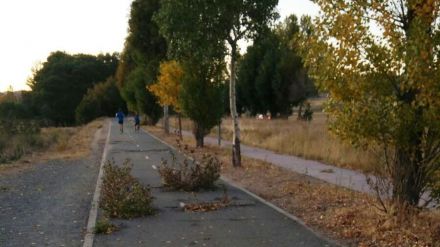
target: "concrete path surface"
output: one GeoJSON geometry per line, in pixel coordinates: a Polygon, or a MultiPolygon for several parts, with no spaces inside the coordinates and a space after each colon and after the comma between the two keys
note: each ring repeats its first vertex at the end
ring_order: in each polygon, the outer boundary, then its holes
{"type": "MultiPolygon", "coordinates": [[[[269,150],[264,149],[241,144],[241,153],[243,156],[268,162],[293,171],[298,173],[303,174],[343,187],[360,192],[373,193],[369,185],[367,184],[366,177],[363,173],[356,171],[337,167],[321,163],[321,162],[305,159],[291,155],[279,154],[269,150]]],[[[213,137],[207,136],[204,140],[206,144],[214,145],[218,145],[218,139],[213,137]]],[[[221,146],[227,148],[232,147],[232,141],[222,140],[221,142],[221,146]]],[[[190,131],[182,131],[182,134],[186,136],[194,136],[190,131]]]]}
{"type": "MultiPolygon", "coordinates": [[[[163,189],[157,171],[153,169],[152,165],[159,166],[161,159],[171,159],[172,149],[143,131],[135,133],[130,129],[120,135],[117,124],[113,123],[111,131],[108,154],[108,159],[114,159],[118,165],[128,158],[133,162],[133,175],[139,179],[144,185],[150,185],[155,198],[154,206],[159,212],[152,216],[128,220],[112,220],[113,222],[122,226],[120,230],[109,235],[95,235],[94,246],[150,246],[154,247],[167,246],[207,246],[246,247],[321,246],[337,246],[313,232],[302,224],[284,215],[239,189],[230,185],[223,181],[219,181],[219,186],[226,186],[228,195],[232,200],[232,206],[212,212],[184,212],[178,207],[181,202],[211,201],[222,197],[223,193],[222,189],[214,191],[194,193],[176,192],[170,192],[163,189]]],[[[175,154],[178,158],[182,158],[180,154],[175,154]]]]}

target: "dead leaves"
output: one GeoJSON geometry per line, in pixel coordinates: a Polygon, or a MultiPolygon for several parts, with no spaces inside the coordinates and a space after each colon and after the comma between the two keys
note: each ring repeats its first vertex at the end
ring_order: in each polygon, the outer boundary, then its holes
{"type": "Polygon", "coordinates": [[[223,188],[224,192],[224,193],[221,199],[216,200],[208,202],[199,202],[191,203],[185,204],[187,203],[180,202],[180,207],[186,212],[205,212],[216,211],[220,209],[225,208],[231,205],[231,200],[228,195],[226,187],[223,188]]]}
{"type": "Polygon", "coordinates": [[[183,206],[183,210],[186,212],[205,212],[216,211],[220,209],[228,207],[231,204],[228,202],[216,201],[218,202],[204,202],[196,203],[184,204],[183,206]]]}

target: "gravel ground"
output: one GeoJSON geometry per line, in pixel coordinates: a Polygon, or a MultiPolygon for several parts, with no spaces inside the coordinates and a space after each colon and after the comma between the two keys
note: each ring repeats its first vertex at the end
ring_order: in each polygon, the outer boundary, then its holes
{"type": "Polygon", "coordinates": [[[10,175],[0,175],[0,246],[4,247],[9,246],[82,246],[83,235],[87,222],[88,214],[96,182],[106,131],[102,129],[97,132],[93,145],[93,151],[90,157],[78,160],[57,160],[39,164],[35,164],[29,169],[10,175]]]}

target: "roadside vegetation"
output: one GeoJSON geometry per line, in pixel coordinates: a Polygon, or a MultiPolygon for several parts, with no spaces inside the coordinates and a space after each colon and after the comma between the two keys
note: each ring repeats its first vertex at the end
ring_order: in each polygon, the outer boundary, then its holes
{"type": "MultiPolygon", "coordinates": [[[[360,147],[353,147],[350,143],[344,142],[339,139],[329,131],[328,121],[326,115],[321,112],[314,112],[314,118],[310,121],[305,121],[297,120],[295,115],[288,119],[266,119],[260,120],[253,117],[244,117],[240,118],[242,143],[248,145],[262,148],[274,151],[278,153],[294,155],[307,159],[320,161],[324,163],[340,167],[353,169],[368,173],[374,171],[375,164],[378,162],[378,155],[371,150],[367,150],[360,147]]],[[[232,136],[232,130],[231,121],[228,117],[222,120],[221,135],[223,140],[231,140],[232,136]]],[[[187,131],[192,129],[192,122],[185,118],[182,118],[182,129],[187,131]]],[[[178,121],[175,117],[172,117],[170,123],[173,128],[177,129],[178,121]]],[[[216,126],[210,133],[210,137],[218,138],[218,130],[216,126]]]]}
{"type": "MultiPolygon", "coordinates": [[[[152,205],[153,198],[151,194],[150,189],[144,186],[135,178],[131,175],[132,165],[131,160],[125,160],[121,166],[119,166],[113,161],[107,161],[104,167],[104,174],[101,193],[100,206],[108,217],[128,219],[132,218],[145,216],[153,214],[154,212],[152,205]]],[[[104,225],[110,226],[108,223],[104,225]]]]}
{"type": "Polygon", "coordinates": [[[186,158],[182,161],[177,160],[174,155],[170,163],[163,159],[161,163],[157,169],[159,174],[160,175],[164,186],[174,190],[192,191],[207,190],[212,190],[216,188],[215,183],[220,177],[221,162],[217,158],[217,157],[210,154],[208,154],[198,157],[186,158]]]}
{"type": "Polygon", "coordinates": [[[13,163],[22,159],[28,163],[36,160],[63,159],[72,159],[84,157],[90,154],[91,148],[91,143],[97,130],[103,126],[103,120],[96,120],[86,125],[79,127],[48,127],[40,128],[38,123],[28,120],[23,122],[18,119],[13,121],[0,121],[0,164],[4,164],[13,163]]]}
{"type": "Polygon", "coordinates": [[[36,116],[29,101],[29,92],[13,92],[11,88],[8,92],[0,97],[0,164],[10,163],[18,160],[24,157],[29,162],[36,157],[49,159],[54,158],[85,157],[90,151],[90,143],[97,129],[102,127],[102,120],[96,120],[86,125],[77,127],[51,127],[49,124],[50,120],[36,116]]]}
{"type": "Polygon", "coordinates": [[[107,218],[102,218],[97,221],[94,229],[94,233],[97,234],[110,234],[114,232],[119,230],[118,226],[117,226],[110,222],[111,221],[107,218]]]}

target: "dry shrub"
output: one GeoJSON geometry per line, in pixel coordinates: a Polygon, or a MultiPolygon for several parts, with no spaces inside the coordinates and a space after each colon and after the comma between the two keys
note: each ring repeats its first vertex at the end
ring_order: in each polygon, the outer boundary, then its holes
{"type": "Polygon", "coordinates": [[[108,218],[103,218],[105,219],[98,220],[96,223],[94,230],[95,234],[110,234],[120,229],[115,225],[110,222],[108,218]]]}
{"type": "Polygon", "coordinates": [[[104,175],[102,187],[100,206],[106,212],[109,217],[118,218],[130,218],[151,215],[154,211],[151,205],[153,198],[151,195],[149,188],[145,187],[136,179],[130,174],[132,169],[132,164],[130,160],[126,160],[122,167],[116,166],[114,161],[107,161],[104,167],[104,175]]]}
{"type": "Polygon", "coordinates": [[[31,152],[36,149],[42,148],[43,144],[42,141],[42,137],[40,133],[40,127],[37,121],[30,120],[18,120],[20,119],[6,120],[0,119],[0,163],[6,163],[20,159],[24,155],[31,152]]]}
{"type": "Polygon", "coordinates": [[[178,162],[173,154],[171,165],[168,161],[163,159],[159,168],[158,171],[162,179],[164,186],[177,190],[192,191],[198,191],[202,189],[215,189],[215,183],[220,177],[221,162],[215,156],[206,154],[202,156],[200,160],[191,159],[191,160],[185,158],[182,162],[178,162]]]}

